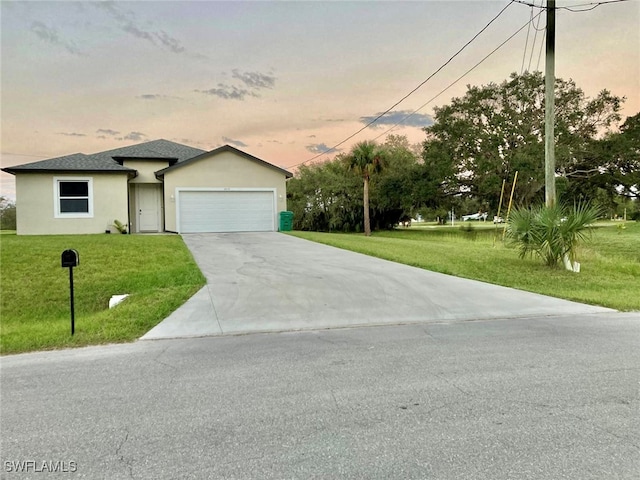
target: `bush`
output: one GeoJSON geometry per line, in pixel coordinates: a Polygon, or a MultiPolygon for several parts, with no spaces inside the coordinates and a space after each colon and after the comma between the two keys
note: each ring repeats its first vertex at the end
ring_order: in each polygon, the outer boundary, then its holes
{"type": "Polygon", "coordinates": [[[560,261],[566,258],[572,263],[576,261],[577,247],[580,242],[587,240],[590,230],[590,225],[594,223],[600,215],[600,209],[587,203],[580,203],[570,207],[557,204],[551,207],[544,206],[516,209],[510,216],[507,232],[510,241],[518,246],[521,259],[529,254],[539,256],[549,267],[556,267],[560,261]]]}

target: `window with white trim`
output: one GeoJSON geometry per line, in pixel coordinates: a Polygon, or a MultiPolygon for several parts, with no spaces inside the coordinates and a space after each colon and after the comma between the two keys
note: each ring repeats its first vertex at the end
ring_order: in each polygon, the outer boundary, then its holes
{"type": "Polygon", "coordinates": [[[72,177],[62,178],[59,177],[54,179],[55,198],[55,217],[62,217],[71,218],[78,217],[93,217],[93,199],[92,178],[70,178],[72,177]]]}

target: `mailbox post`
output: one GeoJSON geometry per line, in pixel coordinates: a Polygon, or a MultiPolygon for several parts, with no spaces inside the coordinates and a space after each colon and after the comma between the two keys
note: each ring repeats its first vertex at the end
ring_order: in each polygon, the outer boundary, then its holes
{"type": "Polygon", "coordinates": [[[71,335],[74,336],[75,325],[74,302],[73,270],[73,266],[74,267],[79,265],[79,255],[77,251],[73,249],[69,249],[62,252],[61,259],[61,264],[62,268],[69,267],[70,295],[71,324],[71,335]]]}

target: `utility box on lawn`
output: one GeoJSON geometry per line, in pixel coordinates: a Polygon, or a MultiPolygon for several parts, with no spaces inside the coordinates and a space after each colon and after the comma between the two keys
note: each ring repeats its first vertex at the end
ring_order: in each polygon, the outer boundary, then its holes
{"type": "Polygon", "coordinates": [[[293,212],[289,211],[280,211],[280,218],[279,231],[291,231],[293,226],[293,212]]]}

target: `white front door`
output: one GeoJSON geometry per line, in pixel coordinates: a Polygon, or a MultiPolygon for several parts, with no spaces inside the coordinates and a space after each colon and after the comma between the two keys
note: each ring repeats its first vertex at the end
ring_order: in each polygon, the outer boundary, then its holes
{"type": "Polygon", "coordinates": [[[161,185],[151,184],[137,184],[138,228],[138,232],[157,232],[161,230],[161,185]]]}

